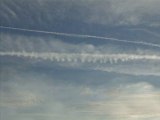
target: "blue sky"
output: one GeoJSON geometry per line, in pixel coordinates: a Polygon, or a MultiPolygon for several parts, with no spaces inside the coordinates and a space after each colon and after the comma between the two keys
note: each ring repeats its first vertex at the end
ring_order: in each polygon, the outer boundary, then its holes
{"type": "Polygon", "coordinates": [[[160,118],[160,36],[160,15],[159,0],[69,0],[0,0],[0,33],[0,114],[2,120],[83,120],[156,120],[160,118]]]}

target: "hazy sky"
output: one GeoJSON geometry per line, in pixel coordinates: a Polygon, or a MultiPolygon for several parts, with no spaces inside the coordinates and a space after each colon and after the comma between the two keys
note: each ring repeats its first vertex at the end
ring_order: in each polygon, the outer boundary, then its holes
{"type": "Polygon", "coordinates": [[[0,91],[0,116],[1,120],[156,120],[160,119],[160,28],[160,0],[0,0],[0,91]]]}

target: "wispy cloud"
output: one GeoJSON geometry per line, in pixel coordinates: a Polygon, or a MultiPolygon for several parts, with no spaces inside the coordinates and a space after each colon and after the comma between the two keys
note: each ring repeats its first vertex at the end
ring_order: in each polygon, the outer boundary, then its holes
{"type": "MultiPolygon", "coordinates": [[[[151,85],[149,83],[143,82],[138,82],[140,83],[132,84],[122,85],[114,90],[112,90],[109,92],[108,93],[109,90],[104,91],[103,95],[106,96],[107,96],[105,101],[105,99],[91,103],[87,106],[91,107],[87,110],[82,112],[86,112],[99,115],[109,116],[113,119],[126,119],[126,118],[130,120],[135,119],[135,118],[139,120],[144,119],[155,119],[159,117],[160,116],[159,112],[160,110],[158,106],[156,106],[160,104],[159,99],[160,99],[160,95],[158,91],[151,85]],[[112,98],[108,100],[107,99],[107,98],[112,98]]],[[[96,92],[96,90],[92,91],[95,92],[96,92]]],[[[97,95],[100,94],[99,92],[97,95]]]]}
{"type": "Polygon", "coordinates": [[[159,42],[160,13],[159,0],[69,0],[0,0],[0,19],[1,23],[0,28],[0,94],[0,118],[3,120],[35,120],[39,119],[48,120],[134,120],[158,120],[160,117],[160,59],[160,40],[159,42]]]}
{"type": "MultiPolygon", "coordinates": [[[[132,83],[126,81],[128,80],[124,77],[120,78],[115,82],[111,83],[107,82],[109,78],[105,78],[106,82],[103,84],[96,84],[96,88],[91,81],[92,81],[93,77],[90,73],[84,83],[80,84],[65,84],[68,83],[66,78],[73,79],[68,76],[57,81],[56,78],[48,74],[42,74],[35,72],[26,72],[26,70],[21,70],[17,71],[16,67],[11,67],[6,69],[5,70],[3,66],[1,74],[5,80],[1,80],[0,83],[3,85],[0,92],[2,96],[0,99],[0,105],[1,109],[0,110],[2,114],[2,119],[9,120],[12,118],[14,120],[26,118],[27,119],[42,118],[50,120],[57,119],[63,120],[65,118],[66,120],[75,119],[81,120],[82,118],[85,120],[89,120],[93,118],[93,120],[99,120],[100,118],[112,120],[122,120],[127,119],[131,120],[136,119],[140,120],[147,119],[155,119],[159,118],[160,90],[151,84],[147,82],[137,81],[138,82],[133,81],[132,83]],[[84,84],[89,82],[91,84],[84,84]]],[[[82,76],[81,76],[83,80],[87,76],[82,76]]],[[[96,81],[101,81],[101,79],[97,78],[96,81]]],[[[58,74],[53,72],[54,76],[58,74]]],[[[73,81],[77,81],[75,78],[73,81]]],[[[110,80],[113,81],[114,79],[110,80]]],[[[62,76],[62,74],[59,75],[62,76]]]]}
{"type": "Polygon", "coordinates": [[[20,0],[22,1],[14,0],[15,1],[7,0],[2,0],[1,3],[1,12],[0,16],[2,20],[2,24],[3,23],[10,25],[14,20],[14,23],[18,24],[18,22],[22,23],[26,21],[25,19],[28,18],[27,26],[39,26],[39,25],[44,28],[46,28],[46,24],[47,25],[53,24],[58,18],[59,21],[64,20],[66,20],[70,17],[67,16],[73,16],[69,18],[71,19],[69,20],[75,20],[84,22],[89,23],[94,23],[98,24],[120,26],[118,25],[126,26],[135,25],[154,26],[158,27],[160,23],[158,22],[160,21],[159,14],[160,9],[159,8],[160,1],[158,0],[113,0],[102,0],[97,2],[97,0],[74,0],[76,1],[70,0],[51,0],[53,1],[47,0],[37,0],[33,1],[29,0],[28,1],[20,0]],[[31,6],[25,9],[23,5],[24,4],[31,6]],[[17,11],[17,5],[18,3],[18,8],[21,12],[21,13],[17,11]],[[33,15],[35,17],[32,17],[32,13],[33,15]]]}
{"type": "Polygon", "coordinates": [[[159,63],[160,59],[159,48],[153,47],[148,47],[144,48],[141,46],[133,48],[130,48],[130,46],[114,44],[107,44],[109,43],[96,45],[92,41],[86,44],[83,40],[77,43],[73,43],[69,41],[72,37],[67,39],[67,41],[53,37],[43,36],[30,36],[17,34],[1,33],[0,50],[1,48],[0,56],[2,57],[9,56],[15,58],[24,58],[30,61],[31,60],[51,63],[52,64],[56,64],[64,67],[71,67],[79,69],[88,69],[107,72],[113,72],[122,74],[137,75],[149,75],[160,76],[160,70],[159,63]]]}

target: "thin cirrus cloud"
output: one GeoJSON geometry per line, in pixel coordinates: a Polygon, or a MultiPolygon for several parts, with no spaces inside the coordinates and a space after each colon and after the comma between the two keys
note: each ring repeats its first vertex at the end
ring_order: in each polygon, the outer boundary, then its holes
{"type": "Polygon", "coordinates": [[[160,13],[159,0],[68,0],[1,0],[0,9],[0,19],[1,23],[0,30],[0,83],[0,111],[2,120],[35,120],[39,119],[48,120],[139,120],[158,120],[160,117],[160,81],[160,43],[159,39],[160,13]]]}
{"type": "Polygon", "coordinates": [[[160,22],[159,13],[160,9],[159,8],[160,1],[158,0],[113,0],[103,0],[99,1],[95,0],[74,0],[76,1],[70,0],[37,0],[33,1],[29,0],[27,1],[21,0],[23,1],[14,0],[14,2],[10,0],[2,0],[1,5],[2,11],[0,15],[3,23],[6,25],[10,25],[13,21],[15,24],[22,23],[24,26],[23,21],[28,25],[32,25],[35,26],[35,24],[42,26],[40,27],[45,27],[45,26],[53,23],[53,21],[62,20],[72,20],[81,21],[87,23],[94,23],[106,25],[110,25],[117,26],[121,25],[124,26],[137,25],[152,26],[157,27],[160,25],[159,20],[160,22]],[[25,6],[30,6],[26,9],[22,7],[25,2],[25,6]],[[25,21],[27,15],[27,19],[30,22],[26,23],[25,21]],[[30,14],[32,14],[37,17],[32,17],[32,15],[30,14]],[[16,7],[17,3],[20,6],[16,7]],[[21,10],[21,14],[19,11],[17,10],[21,10]],[[71,16],[70,18],[67,16],[71,16]],[[76,15],[78,14],[79,16],[76,15]]]}

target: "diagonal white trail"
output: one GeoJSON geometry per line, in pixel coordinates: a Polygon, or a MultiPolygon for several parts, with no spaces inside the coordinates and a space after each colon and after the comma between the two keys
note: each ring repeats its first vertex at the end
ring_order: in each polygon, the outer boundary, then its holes
{"type": "Polygon", "coordinates": [[[125,62],[129,61],[146,60],[151,60],[160,61],[160,56],[156,55],[146,55],[128,54],[89,54],[71,53],[53,53],[55,52],[50,53],[46,53],[26,52],[0,52],[0,56],[10,56],[23,57],[35,59],[40,59],[53,61],[60,62],[78,62],[85,63],[83,62],[94,63],[112,63],[125,62]]]}
{"type": "Polygon", "coordinates": [[[121,42],[135,44],[143,45],[148,46],[156,47],[160,48],[160,45],[158,44],[151,43],[147,42],[137,41],[133,41],[123,40],[115,38],[103,37],[99,36],[89,35],[75,34],[67,33],[53,32],[45,31],[30,29],[18,28],[12,27],[0,26],[1,29],[8,29],[17,30],[29,32],[34,32],[38,33],[49,34],[61,36],[73,37],[84,38],[91,38],[98,39],[107,40],[121,42]]]}
{"type": "Polygon", "coordinates": [[[128,30],[137,31],[143,31],[152,35],[156,37],[159,37],[160,39],[160,34],[159,34],[155,32],[153,32],[147,29],[141,28],[132,28],[134,29],[130,29],[128,30]]]}

